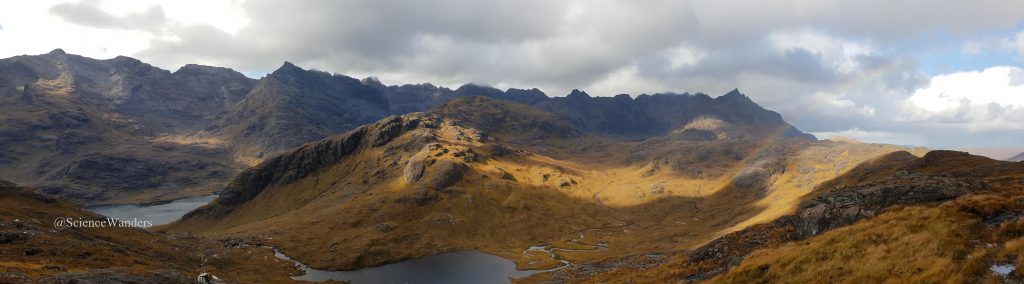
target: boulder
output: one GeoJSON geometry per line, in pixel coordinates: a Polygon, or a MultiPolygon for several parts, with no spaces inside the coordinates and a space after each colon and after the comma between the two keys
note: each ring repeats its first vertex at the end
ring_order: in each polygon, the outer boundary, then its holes
{"type": "Polygon", "coordinates": [[[428,177],[427,185],[432,189],[437,190],[442,190],[458,182],[462,179],[468,168],[464,163],[447,159],[441,159],[437,162],[429,168],[432,174],[428,177]]]}

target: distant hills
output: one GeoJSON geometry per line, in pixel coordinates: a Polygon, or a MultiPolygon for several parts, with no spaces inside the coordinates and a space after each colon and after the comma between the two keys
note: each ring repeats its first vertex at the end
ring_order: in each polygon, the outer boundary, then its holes
{"type": "Polygon", "coordinates": [[[1024,152],[1021,153],[1006,159],[1004,160],[1009,161],[1019,162],[1024,161],[1024,152]]]}

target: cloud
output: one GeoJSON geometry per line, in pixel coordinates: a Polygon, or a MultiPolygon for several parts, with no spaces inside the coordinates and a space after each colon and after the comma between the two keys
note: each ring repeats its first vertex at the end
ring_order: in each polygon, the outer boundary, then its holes
{"type": "Polygon", "coordinates": [[[981,39],[972,40],[965,43],[961,49],[962,52],[966,54],[975,55],[993,51],[1000,52],[1009,52],[1015,55],[1019,58],[1024,58],[1024,30],[1013,35],[1001,37],[986,36],[981,39]]]}
{"type": "Polygon", "coordinates": [[[1015,47],[1017,52],[1018,56],[1023,57],[1024,57],[1024,30],[1016,35],[1013,42],[1015,43],[1013,47],[1015,47]]]}
{"type": "Polygon", "coordinates": [[[66,21],[85,26],[97,28],[112,28],[128,30],[135,30],[158,31],[163,27],[167,20],[163,10],[160,6],[152,6],[144,12],[127,14],[122,16],[116,16],[104,11],[97,7],[95,2],[89,1],[74,3],[63,3],[52,6],[49,10],[49,12],[60,17],[66,21]]]}
{"type": "MultiPolygon", "coordinates": [[[[925,144],[975,143],[946,135],[950,131],[988,131],[1018,120],[1019,107],[1000,99],[961,98],[949,99],[935,95],[948,78],[932,78],[920,69],[916,54],[935,45],[963,46],[964,54],[985,52],[994,48],[1024,54],[1024,32],[1009,37],[996,37],[963,44],[977,35],[1019,27],[1024,16],[1024,2],[992,0],[966,2],[949,0],[867,1],[813,0],[749,1],[713,1],[509,0],[487,1],[442,0],[328,1],[314,0],[280,1],[254,0],[147,2],[99,0],[54,5],[49,12],[72,24],[110,30],[146,31],[149,35],[124,36],[144,46],[129,54],[171,70],[188,62],[231,67],[248,74],[265,74],[287,60],[299,65],[359,77],[376,76],[387,84],[429,82],[451,87],[470,82],[502,87],[537,87],[552,95],[563,95],[578,87],[592,94],[609,96],[621,93],[700,92],[718,95],[736,87],[805,131],[836,132],[853,129],[887,133],[914,132],[925,144]],[[929,104],[942,105],[941,109],[928,109],[929,104]],[[195,5],[209,8],[198,14],[195,5]],[[119,6],[135,7],[113,12],[119,6]]],[[[980,142],[1011,141],[1000,138],[980,142]]]]}
{"type": "Polygon", "coordinates": [[[901,119],[907,121],[930,121],[938,123],[959,125],[968,130],[991,129],[1010,129],[1019,130],[1024,129],[1024,78],[1024,68],[1000,66],[977,71],[957,72],[933,77],[927,86],[917,90],[904,102],[907,111],[901,119]]]}

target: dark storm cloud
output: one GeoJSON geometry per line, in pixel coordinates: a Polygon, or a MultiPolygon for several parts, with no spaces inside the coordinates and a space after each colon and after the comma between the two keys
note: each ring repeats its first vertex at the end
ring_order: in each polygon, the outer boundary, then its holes
{"type": "Polygon", "coordinates": [[[163,9],[159,6],[153,6],[144,12],[128,14],[120,17],[112,15],[100,9],[93,2],[87,1],[75,3],[64,3],[53,6],[49,9],[49,12],[60,17],[69,22],[85,26],[100,28],[114,28],[128,30],[135,30],[158,31],[166,23],[166,19],[163,9]]]}

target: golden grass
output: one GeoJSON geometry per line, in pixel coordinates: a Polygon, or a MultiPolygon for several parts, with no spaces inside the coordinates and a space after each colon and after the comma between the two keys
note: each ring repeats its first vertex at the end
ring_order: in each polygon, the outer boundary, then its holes
{"type": "Polygon", "coordinates": [[[893,209],[872,219],[865,220],[851,226],[834,230],[804,241],[756,251],[744,259],[742,263],[725,274],[711,280],[711,282],[746,283],[800,283],[819,282],[842,283],[996,283],[1004,280],[987,268],[996,263],[1014,263],[1017,269],[1010,277],[1018,280],[1024,262],[1024,219],[1011,220],[994,226],[981,223],[1007,213],[1024,214],[1024,197],[1019,186],[988,193],[965,196],[938,206],[912,206],[893,209]]]}
{"type": "Polygon", "coordinates": [[[693,129],[698,130],[715,130],[727,125],[727,123],[712,116],[702,116],[692,120],[684,126],[681,130],[693,129]]]}

